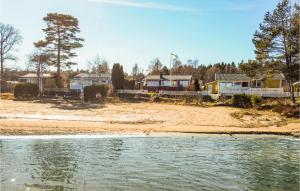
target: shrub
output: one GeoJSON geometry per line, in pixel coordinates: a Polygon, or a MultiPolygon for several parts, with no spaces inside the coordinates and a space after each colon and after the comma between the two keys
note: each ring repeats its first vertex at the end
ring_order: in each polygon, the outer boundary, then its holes
{"type": "Polygon", "coordinates": [[[151,102],[160,102],[161,100],[159,96],[154,96],[150,98],[151,102]]]}
{"type": "Polygon", "coordinates": [[[237,95],[233,95],[232,100],[232,102],[233,106],[238,107],[247,108],[252,106],[252,103],[251,96],[244,94],[235,94],[237,95]]]}
{"type": "Polygon", "coordinates": [[[263,100],[262,97],[254,95],[252,97],[252,104],[256,106],[260,106],[258,105],[262,104],[263,100]]]}
{"type": "Polygon", "coordinates": [[[133,80],[125,79],[124,82],[124,89],[128,89],[133,90],[135,89],[135,80],[133,80]]]}
{"type": "Polygon", "coordinates": [[[86,86],[84,89],[84,101],[95,101],[99,98],[97,98],[97,94],[100,94],[102,98],[107,96],[108,88],[109,90],[108,86],[104,85],[93,85],[91,86],[86,86]]]}
{"type": "Polygon", "coordinates": [[[34,98],[38,96],[39,90],[37,85],[35,84],[25,83],[21,83],[23,84],[17,84],[14,88],[14,97],[17,98],[21,99],[26,98],[34,98]]]}

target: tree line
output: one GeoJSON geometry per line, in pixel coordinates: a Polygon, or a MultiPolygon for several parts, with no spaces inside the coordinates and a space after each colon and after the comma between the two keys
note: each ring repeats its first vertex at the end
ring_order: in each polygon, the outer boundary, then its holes
{"type": "MultiPolygon", "coordinates": [[[[200,79],[205,83],[214,80],[214,73],[245,73],[250,76],[254,76],[264,74],[271,77],[274,73],[283,73],[288,83],[291,94],[291,99],[295,101],[293,90],[293,83],[299,80],[299,68],[300,64],[299,60],[300,28],[300,6],[296,2],[293,6],[289,0],[281,0],[272,12],[267,12],[257,31],[253,35],[253,43],[255,47],[256,58],[245,62],[235,63],[224,63],[224,62],[207,65],[201,65],[197,59],[189,59],[184,65],[177,57],[174,61],[171,68],[164,66],[158,58],[153,59],[148,68],[148,74],[181,74],[181,75],[188,74],[200,79]]],[[[78,19],[70,15],[55,13],[48,13],[43,19],[46,25],[45,29],[42,29],[45,34],[45,38],[34,43],[35,50],[30,59],[32,62],[40,64],[44,63],[48,66],[56,68],[57,78],[57,86],[61,87],[60,73],[64,69],[76,64],[70,60],[77,56],[75,50],[83,46],[84,39],[78,36],[80,32],[78,19]]],[[[17,29],[10,25],[0,23],[0,54],[1,78],[3,79],[4,66],[7,61],[12,60],[16,60],[14,53],[16,46],[22,42],[22,37],[17,29]]],[[[108,70],[108,65],[106,61],[95,58],[95,63],[91,63],[93,72],[108,70]]],[[[138,64],[134,64],[131,75],[136,78],[140,78],[144,75],[144,71],[139,68],[138,64]]],[[[116,70],[124,72],[120,64],[116,70]]],[[[1,80],[1,87],[3,81],[1,80]]]]}

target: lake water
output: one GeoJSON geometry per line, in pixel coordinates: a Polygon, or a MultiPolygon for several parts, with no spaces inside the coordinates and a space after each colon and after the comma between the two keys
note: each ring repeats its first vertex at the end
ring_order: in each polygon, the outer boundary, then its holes
{"type": "Polygon", "coordinates": [[[298,191],[299,187],[300,155],[299,139],[281,136],[254,136],[196,135],[162,135],[158,136],[123,136],[68,137],[45,137],[41,138],[33,137],[11,139],[11,138],[0,138],[1,153],[0,157],[1,167],[0,171],[1,176],[0,191],[10,190],[51,190],[55,191],[70,190],[131,190],[231,190],[273,190],[298,191]]]}

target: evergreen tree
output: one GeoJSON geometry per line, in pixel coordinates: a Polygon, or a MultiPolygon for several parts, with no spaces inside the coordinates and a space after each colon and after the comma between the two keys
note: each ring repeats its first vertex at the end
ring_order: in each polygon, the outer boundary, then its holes
{"type": "Polygon", "coordinates": [[[122,66],[118,63],[117,63],[113,65],[112,72],[112,82],[114,89],[114,90],[123,89],[124,89],[124,75],[123,66],[122,66]]]}
{"type": "Polygon", "coordinates": [[[268,12],[265,15],[263,23],[260,24],[259,30],[255,32],[253,40],[256,49],[255,51],[257,60],[262,64],[262,68],[265,73],[270,73],[274,72],[274,67],[279,68],[282,73],[284,73],[289,85],[290,92],[292,101],[295,102],[293,91],[293,82],[299,80],[299,46],[300,40],[299,36],[300,20],[300,12],[299,5],[296,4],[291,8],[289,0],[284,0],[278,4],[276,8],[272,13],[268,12]]]}
{"type": "Polygon", "coordinates": [[[194,90],[196,91],[200,91],[200,86],[199,81],[200,80],[196,79],[194,81],[194,90]]]}
{"type": "Polygon", "coordinates": [[[33,44],[37,47],[45,52],[44,53],[49,55],[48,64],[57,67],[57,78],[56,85],[61,88],[61,83],[60,76],[61,68],[66,66],[69,67],[76,64],[76,63],[70,61],[70,59],[77,56],[72,50],[79,48],[83,46],[81,43],[83,39],[76,36],[80,31],[78,24],[78,20],[74,17],[70,15],[61,14],[55,13],[48,13],[46,17],[43,18],[47,25],[47,27],[43,30],[46,34],[45,40],[41,40],[33,44]]]}

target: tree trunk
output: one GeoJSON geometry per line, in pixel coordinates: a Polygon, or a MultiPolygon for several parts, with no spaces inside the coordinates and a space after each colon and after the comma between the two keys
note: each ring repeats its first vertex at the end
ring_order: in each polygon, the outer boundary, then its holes
{"type": "Polygon", "coordinates": [[[4,65],[3,55],[1,49],[2,51],[2,46],[1,44],[0,51],[1,51],[0,54],[0,59],[1,69],[0,84],[0,93],[2,93],[3,83],[4,85],[3,81],[4,83],[3,79],[4,69],[3,63],[4,65]]]}
{"type": "Polygon", "coordinates": [[[288,82],[289,86],[290,97],[293,103],[295,103],[296,100],[295,99],[293,85],[291,80],[289,78],[288,82]]]}
{"type": "Polygon", "coordinates": [[[56,84],[58,88],[61,88],[62,84],[61,86],[60,71],[60,66],[61,62],[60,64],[61,60],[60,61],[61,54],[60,56],[61,52],[61,42],[60,37],[59,35],[58,42],[57,57],[57,73],[56,80],[56,84]]]}

